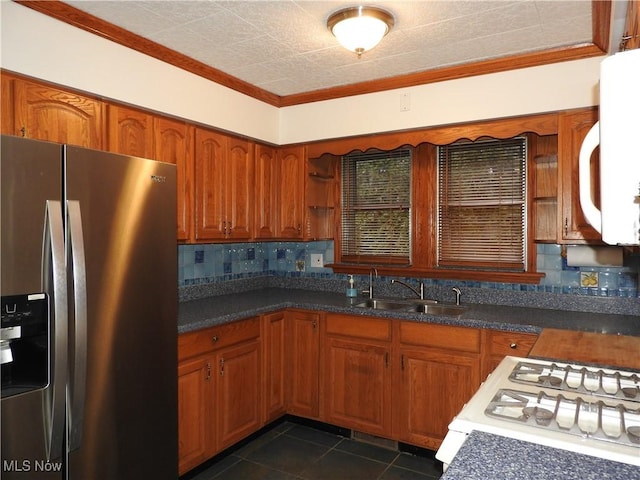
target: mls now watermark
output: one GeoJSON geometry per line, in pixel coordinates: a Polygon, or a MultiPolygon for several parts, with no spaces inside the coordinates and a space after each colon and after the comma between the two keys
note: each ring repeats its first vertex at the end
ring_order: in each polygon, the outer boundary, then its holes
{"type": "Polygon", "coordinates": [[[62,472],[62,462],[53,462],[45,460],[3,460],[2,470],[6,472],[62,472]]]}

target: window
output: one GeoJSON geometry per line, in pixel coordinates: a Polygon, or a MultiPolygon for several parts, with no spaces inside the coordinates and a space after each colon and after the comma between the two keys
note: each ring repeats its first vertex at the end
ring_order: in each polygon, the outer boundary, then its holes
{"type": "Polygon", "coordinates": [[[381,263],[406,265],[410,263],[411,243],[411,177],[412,149],[404,148],[388,152],[376,151],[351,154],[342,157],[342,256],[342,263],[381,263]]]}
{"type": "Polygon", "coordinates": [[[505,140],[489,140],[456,143],[438,148],[438,203],[437,268],[500,270],[520,272],[526,271],[526,168],[527,146],[525,138],[518,137],[505,140]]]}

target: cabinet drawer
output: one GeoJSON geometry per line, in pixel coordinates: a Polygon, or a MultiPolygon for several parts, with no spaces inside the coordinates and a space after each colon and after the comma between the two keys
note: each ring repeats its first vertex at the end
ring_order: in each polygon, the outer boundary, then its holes
{"type": "Polygon", "coordinates": [[[178,336],[178,359],[180,360],[216,350],[225,347],[248,340],[260,337],[260,325],[258,316],[249,319],[237,321],[222,325],[183,334],[178,336]]]}
{"type": "Polygon", "coordinates": [[[326,333],[332,335],[343,335],[351,337],[387,341],[391,341],[391,320],[347,315],[335,314],[328,314],[326,318],[326,333]]]}
{"type": "Polygon", "coordinates": [[[400,341],[402,344],[443,348],[452,350],[475,353],[480,352],[481,338],[479,329],[463,327],[456,327],[415,322],[401,322],[400,327],[400,341]]]}
{"type": "Polygon", "coordinates": [[[522,357],[527,356],[533,345],[537,339],[537,334],[532,334],[496,331],[490,331],[489,334],[488,348],[491,355],[507,355],[520,356],[522,357]]]}

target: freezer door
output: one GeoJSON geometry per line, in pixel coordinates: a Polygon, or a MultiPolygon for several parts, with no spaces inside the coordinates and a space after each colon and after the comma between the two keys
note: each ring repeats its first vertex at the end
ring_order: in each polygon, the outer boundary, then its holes
{"type": "Polygon", "coordinates": [[[61,166],[62,158],[62,149],[61,145],[9,136],[1,136],[0,176],[1,188],[1,224],[0,229],[1,262],[1,279],[0,286],[2,295],[19,295],[42,291],[41,271],[41,260],[46,200],[61,200],[62,178],[61,166]]]}
{"type": "MultiPolygon", "coordinates": [[[[177,479],[177,266],[175,166],[167,164],[70,147],[66,147],[66,186],[69,224],[71,228],[75,217],[80,217],[84,249],[86,288],[86,325],[81,325],[82,319],[71,313],[70,355],[75,361],[70,373],[69,398],[76,399],[69,406],[70,431],[69,478],[73,480],[94,479],[132,480],[140,478],[177,479]],[[86,338],[86,346],[75,344],[76,333],[79,329],[86,338]]],[[[73,299],[77,287],[68,295],[73,299]]]]}
{"type": "MultiPolygon", "coordinates": [[[[53,238],[57,244],[55,278],[58,288],[64,287],[64,236],[62,231],[61,188],[62,188],[62,146],[15,137],[1,136],[0,180],[1,180],[0,264],[1,270],[0,292],[8,315],[3,315],[3,320],[11,321],[11,311],[18,311],[15,300],[3,300],[36,293],[35,298],[45,298],[36,292],[48,292],[50,306],[56,306],[60,317],[66,314],[66,297],[53,294],[52,254],[50,247],[43,248],[53,238]]],[[[9,341],[10,349],[17,349],[12,356],[15,361],[2,364],[1,436],[2,467],[0,477],[4,479],[41,479],[62,478],[66,351],[62,343],[56,352],[54,339],[66,340],[65,321],[61,321],[61,328],[54,328],[56,307],[48,315],[44,335],[34,331],[28,333],[25,327],[24,338],[9,341]],[[17,384],[20,378],[39,378],[44,369],[43,388],[30,388],[27,384],[21,393],[13,395],[22,388],[17,384]],[[23,357],[27,347],[31,348],[31,361],[23,357]],[[61,362],[56,363],[54,356],[57,352],[61,362]]]]}

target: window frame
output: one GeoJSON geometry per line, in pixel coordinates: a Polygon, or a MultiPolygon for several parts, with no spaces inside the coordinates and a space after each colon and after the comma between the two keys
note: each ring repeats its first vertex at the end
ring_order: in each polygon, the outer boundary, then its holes
{"type": "MultiPolygon", "coordinates": [[[[529,251],[527,239],[529,232],[529,218],[528,214],[529,194],[527,183],[529,179],[528,170],[529,140],[524,134],[506,139],[486,138],[470,141],[461,141],[437,147],[438,156],[437,175],[436,179],[438,191],[437,200],[438,217],[436,223],[437,230],[436,261],[437,268],[448,269],[526,272],[529,251]],[[474,255],[469,258],[473,248],[472,245],[457,244],[446,238],[454,231],[456,212],[462,212],[466,215],[476,209],[492,211],[489,224],[501,231],[496,224],[496,210],[511,206],[518,213],[513,215],[517,222],[510,220],[509,225],[517,228],[521,235],[517,235],[517,241],[514,248],[504,248],[491,239],[479,247],[487,256],[497,258],[493,261],[488,259],[482,260],[474,255]],[[452,184],[453,198],[444,192],[443,178],[450,176],[442,171],[443,162],[453,169],[458,160],[469,169],[478,173],[469,182],[477,185],[482,180],[484,186],[488,182],[496,187],[500,186],[499,192],[514,192],[503,181],[494,179],[492,174],[483,173],[473,166],[477,161],[493,166],[506,162],[519,164],[518,174],[508,173],[508,178],[517,181],[517,196],[503,196],[492,191],[488,197],[479,198],[475,192],[476,188],[469,184],[460,185],[452,184]],[[442,253],[453,249],[463,254],[459,259],[442,253]],[[452,230],[447,232],[447,237],[443,237],[443,230],[447,223],[449,219],[452,230]],[[451,201],[451,210],[443,209],[443,200],[451,201]],[[512,260],[496,259],[507,253],[512,260]],[[491,148],[491,156],[487,157],[482,151],[491,148]],[[517,151],[517,158],[511,157],[517,151]]],[[[458,232],[462,238],[474,221],[464,220],[461,226],[466,232],[458,232]]],[[[510,231],[505,238],[514,240],[514,232],[510,231]]],[[[455,177],[456,182],[464,177],[455,177]]],[[[467,238],[468,242],[473,242],[473,238],[467,238]]]]}
{"type": "Polygon", "coordinates": [[[534,161],[539,140],[546,136],[558,136],[558,112],[553,113],[429,128],[410,132],[381,134],[374,137],[347,138],[318,143],[310,149],[310,155],[315,157],[321,152],[330,152],[334,155],[340,156],[355,150],[365,151],[369,148],[392,150],[401,146],[413,146],[414,150],[412,169],[412,242],[413,246],[411,264],[406,267],[396,267],[382,263],[377,265],[365,264],[341,264],[341,205],[336,205],[334,247],[336,263],[329,265],[335,273],[367,274],[374,265],[380,275],[400,276],[422,278],[525,284],[538,284],[545,274],[536,271],[537,248],[534,239],[535,203],[532,197],[535,176],[534,161]],[[435,226],[437,222],[437,209],[435,205],[437,190],[430,180],[437,175],[437,146],[463,139],[475,140],[483,138],[510,138],[525,135],[530,138],[527,162],[528,177],[527,194],[527,220],[528,224],[527,245],[529,253],[525,272],[505,272],[481,270],[436,269],[436,246],[435,226]]]}
{"type": "Polygon", "coordinates": [[[395,149],[386,151],[375,149],[371,149],[364,152],[352,152],[346,155],[341,156],[340,163],[340,178],[339,182],[340,190],[340,205],[336,223],[336,258],[340,258],[341,264],[348,265],[365,265],[369,266],[376,265],[386,265],[406,268],[410,267],[413,249],[413,234],[414,210],[413,203],[415,196],[412,189],[414,174],[413,166],[415,159],[415,149],[411,147],[402,146],[395,149]],[[365,255],[349,254],[344,252],[343,237],[344,197],[343,184],[345,177],[343,170],[344,166],[345,157],[366,157],[370,155],[374,161],[376,156],[383,157],[386,152],[392,157],[404,158],[403,154],[404,150],[408,152],[410,165],[409,191],[409,204],[402,209],[407,209],[408,217],[408,252],[407,256],[393,255],[365,255]]]}

